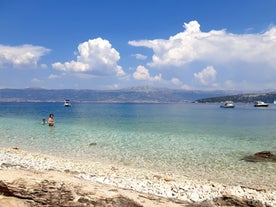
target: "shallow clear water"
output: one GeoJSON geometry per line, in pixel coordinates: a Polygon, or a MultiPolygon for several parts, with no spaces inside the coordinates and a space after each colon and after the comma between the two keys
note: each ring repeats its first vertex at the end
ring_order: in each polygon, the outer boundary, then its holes
{"type": "Polygon", "coordinates": [[[276,153],[276,105],[271,105],[267,108],[255,108],[249,104],[236,105],[236,109],[221,109],[217,104],[85,104],[73,103],[73,107],[65,108],[62,103],[0,103],[0,147],[18,147],[22,149],[74,159],[81,159],[111,163],[116,163],[165,172],[171,172],[180,176],[192,176],[229,182],[236,182],[244,184],[260,182],[264,185],[274,185],[276,176],[276,163],[248,163],[239,160],[244,156],[260,151],[269,150],[276,153]],[[41,124],[42,118],[48,118],[49,113],[54,113],[56,124],[53,128],[41,124]]]}

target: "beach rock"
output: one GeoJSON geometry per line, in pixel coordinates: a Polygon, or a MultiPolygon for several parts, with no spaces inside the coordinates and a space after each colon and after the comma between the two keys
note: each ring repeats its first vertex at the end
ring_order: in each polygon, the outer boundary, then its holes
{"type": "Polygon", "coordinates": [[[1,195],[9,196],[13,195],[12,194],[8,188],[8,187],[4,182],[0,180],[0,191],[1,195]]]}
{"type": "Polygon", "coordinates": [[[0,206],[3,207],[32,207],[32,206],[25,202],[25,201],[18,198],[13,197],[9,197],[0,195],[0,206]]]}
{"type": "MultiPolygon", "coordinates": [[[[11,207],[15,206],[26,207],[60,207],[80,207],[84,206],[89,207],[143,207],[214,207],[223,206],[262,207],[270,207],[275,206],[276,191],[267,189],[255,189],[242,186],[230,186],[217,183],[207,182],[196,182],[193,180],[186,180],[184,184],[176,181],[165,182],[164,178],[171,177],[162,175],[158,176],[154,175],[143,175],[138,179],[121,176],[118,172],[120,170],[109,165],[107,174],[101,173],[101,177],[94,172],[89,174],[81,173],[72,168],[70,163],[67,168],[60,171],[52,170],[42,170],[22,168],[14,168],[6,167],[0,168],[0,207],[11,207]],[[110,172],[112,176],[108,176],[110,172]]],[[[13,162],[12,165],[18,165],[13,162]]]]}
{"type": "Polygon", "coordinates": [[[213,199],[213,202],[215,206],[227,206],[244,207],[272,207],[269,205],[263,204],[259,201],[257,200],[246,199],[242,199],[234,196],[228,196],[227,195],[213,199]]]}
{"type": "Polygon", "coordinates": [[[241,159],[248,162],[276,162],[276,155],[271,153],[270,151],[260,151],[262,152],[258,152],[253,155],[245,156],[245,157],[241,159]]]}
{"type": "Polygon", "coordinates": [[[100,197],[93,196],[95,193],[82,192],[78,186],[73,187],[67,184],[61,182],[57,182],[53,180],[44,180],[38,183],[29,185],[26,180],[22,179],[18,179],[11,183],[6,183],[0,180],[0,192],[3,196],[0,199],[0,206],[20,206],[25,207],[34,206],[38,207],[43,206],[72,206],[76,207],[87,206],[92,206],[103,207],[107,206],[120,207],[142,207],[141,205],[130,199],[126,197],[119,195],[114,196],[110,195],[105,197],[99,196],[100,197]]]}
{"type": "Polygon", "coordinates": [[[96,146],[97,144],[98,143],[93,142],[88,145],[90,146],[96,146]]]}

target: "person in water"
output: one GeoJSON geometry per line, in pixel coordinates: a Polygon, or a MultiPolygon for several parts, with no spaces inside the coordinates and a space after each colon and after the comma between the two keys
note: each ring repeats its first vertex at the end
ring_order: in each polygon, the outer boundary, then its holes
{"type": "Polygon", "coordinates": [[[53,118],[54,118],[54,114],[51,113],[49,116],[48,123],[49,126],[54,126],[55,122],[53,118]]]}

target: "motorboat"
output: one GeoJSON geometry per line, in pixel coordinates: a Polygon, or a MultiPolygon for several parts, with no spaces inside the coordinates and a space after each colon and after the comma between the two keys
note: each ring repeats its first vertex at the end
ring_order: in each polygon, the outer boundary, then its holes
{"type": "Polygon", "coordinates": [[[67,98],[64,102],[64,107],[71,107],[70,99],[69,101],[67,98]]]}
{"type": "Polygon", "coordinates": [[[262,101],[256,101],[254,105],[254,107],[268,107],[269,105],[269,104],[262,101]]]}
{"type": "Polygon", "coordinates": [[[226,101],[219,107],[224,108],[234,108],[235,106],[234,102],[232,101],[226,101]]]}

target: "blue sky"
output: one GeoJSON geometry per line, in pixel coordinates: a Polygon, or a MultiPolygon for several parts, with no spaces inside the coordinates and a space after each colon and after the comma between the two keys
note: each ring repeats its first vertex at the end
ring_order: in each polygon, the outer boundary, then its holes
{"type": "Polygon", "coordinates": [[[15,88],[38,87],[50,89],[115,89],[142,86],[162,87],[189,90],[276,90],[276,0],[119,0],[0,0],[0,88],[15,88]]]}

